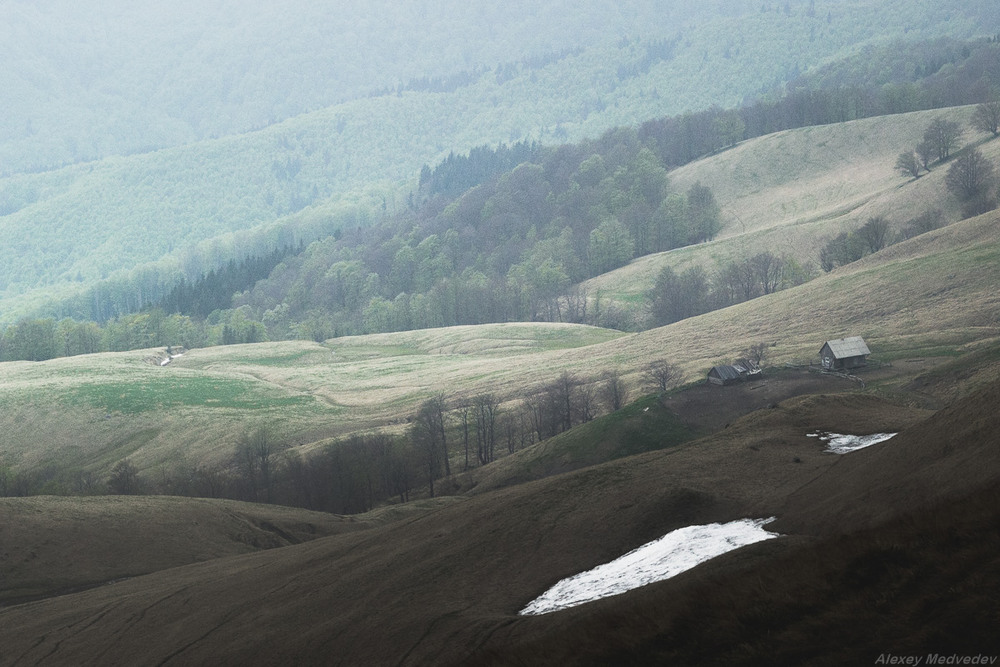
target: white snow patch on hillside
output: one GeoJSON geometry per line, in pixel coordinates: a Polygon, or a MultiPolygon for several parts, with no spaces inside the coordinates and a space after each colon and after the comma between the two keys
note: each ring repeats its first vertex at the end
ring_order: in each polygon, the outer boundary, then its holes
{"type": "Polygon", "coordinates": [[[160,361],[160,367],[165,366],[169,364],[172,360],[183,356],[183,352],[179,354],[173,354],[169,355],[165,358],[160,361]]]}
{"type": "Polygon", "coordinates": [[[889,440],[897,434],[895,433],[879,433],[861,436],[830,433],[818,432],[807,434],[807,437],[815,437],[827,443],[827,448],[823,451],[839,454],[844,454],[889,440]]]}
{"type": "Polygon", "coordinates": [[[563,579],[520,611],[519,615],[538,615],[564,609],[602,598],[622,593],[652,583],[673,577],[709,559],[740,547],[779,536],[763,529],[764,525],[774,520],[773,516],[767,519],[747,519],[721,524],[696,525],[675,530],[612,561],[585,572],[563,579]]]}

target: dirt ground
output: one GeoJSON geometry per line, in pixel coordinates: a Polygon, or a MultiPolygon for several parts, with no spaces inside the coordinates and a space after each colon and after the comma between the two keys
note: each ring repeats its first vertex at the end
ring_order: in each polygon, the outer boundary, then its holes
{"type": "Polygon", "coordinates": [[[724,428],[735,419],[751,412],[769,407],[793,397],[810,394],[829,394],[861,391],[865,386],[875,382],[896,382],[910,378],[932,367],[939,360],[925,359],[897,361],[890,365],[864,367],[855,372],[856,380],[807,368],[785,368],[766,371],[764,377],[757,380],[726,386],[718,386],[707,382],[667,396],[663,400],[664,405],[678,415],[687,426],[703,434],[712,433],[724,428]]]}

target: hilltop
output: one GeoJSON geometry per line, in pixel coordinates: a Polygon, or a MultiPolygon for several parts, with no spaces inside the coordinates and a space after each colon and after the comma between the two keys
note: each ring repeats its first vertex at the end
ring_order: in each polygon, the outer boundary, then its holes
{"type": "Polygon", "coordinates": [[[7,84],[34,108],[15,106],[0,133],[0,154],[8,165],[0,179],[0,231],[9,242],[0,250],[0,321],[8,325],[29,314],[68,312],[77,317],[93,308],[91,289],[101,287],[98,299],[115,314],[136,310],[168,291],[182,275],[191,281],[227,262],[374,223],[407,206],[421,167],[480,146],[527,140],[552,145],[597,138],[605,130],[673,114],[736,106],[780,86],[800,72],[890,38],[980,37],[1000,27],[991,2],[787,3],[787,10],[746,2],[724,8],[674,2],[669,9],[608,10],[603,4],[537,7],[522,3],[501,19],[461,4],[432,7],[422,19],[419,3],[405,8],[413,21],[368,24],[353,13],[320,16],[305,2],[279,16],[230,7],[161,9],[161,21],[141,21],[122,36],[85,14],[70,11],[56,20],[12,4],[10,48],[30,53],[50,24],[82,22],[81,32],[44,46],[35,61],[12,54],[7,84]],[[386,53],[374,54],[346,46],[385,30],[386,53]],[[160,33],[176,21],[186,30],[172,43],[160,33]],[[165,54],[148,75],[138,66],[158,52],[165,54]],[[245,16],[245,31],[225,29],[233,15],[245,16]],[[100,55],[113,47],[110,72],[100,69],[100,55]],[[193,14],[204,22],[196,30],[187,23],[193,14]],[[295,71],[295,76],[264,76],[275,71],[295,71]],[[324,29],[345,39],[316,37],[324,29]],[[434,21],[435,11],[447,13],[447,21],[434,21]],[[342,57],[356,67],[338,66],[342,57]]]}
{"type": "MultiPolygon", "coordinates": [[[[162,367],[163,349],[85,355],[39,363],[18,362],[0,366],[7,409],[0,418],[12,436],[4,450],[4,462],[16,470],[46,470],[57,477],[80,466],[99,478],[128,456],[143,470],[171,474],[227,462],[241,434],[255,424],[270,422],[293,451],[307,453],[337,438],[381,428],[402,433],[421,402],[442,392],[453,408],[489,391],[511,408],[567,371],[595,390],[607,372],[618,371],[637,396],[646,362],[663,357],[679,368],[678,383],[700,381],[709,367],[731,360],[751,344],[766,342],[771,365],[811,359],[826,339],[863,334],[879,359],[962,354],[995,337],[998,318],[996,212],[951,224],[890,247],[799,286],[681,322],[635,334],[572,324],[535,323],[468,326],[331,339],[322,344],[298,341],[194,349],[162,367]]],[[[748,230],[729,222],[717,240],[646,258],[597,279],[603,293],[633,298],[647,289],[656,262],[675,266],[748,252],[759,239],[798,239],[812,254],[833,230],[857,224],[867,216],[885,211],[896,226],[928,205],[940,205],[950,221],[958,214],[943,190],[943,166],[914,181],[898,175],[890,166],[894,155],[916,138],[926,122],[942,113],[959,119],[970,111],[963,108],[791,131],[752,141],[676,171],[675,180],[713,179],[723,212],[750,211],[748,230]],[[813,155],[800,170],[788,167],[780,158],[793,149],[813,155]],[[757,179],[739,176],[753,160],[759,164],[757,179]],[[764,205],[769,191],[777,202],[799,202],[794,206],[764,205]],[[849,203],[838,208],[835,193],[849,203]]],[[[986,141],[979,148],[996,160],[1000,144],[986,141]]]]}
{"type": "MultiPolygon", "coordinates": [[[[818,265],[822,243],[842,232],[858,228],[870,217],[885,215],[895,233],[908,221],[929,211],[940,210],[945,223],[960,219],[959,203],[948,193],[945,183],[946,165],[914,179],[903,176],[893,167],[900,152],[920,141],[927,126],[937,118],[951,120],[967,128],[972,106],[880,117],[780,132],[752,140],[671,171],[674,187],[683,188],[697,182],[711,183],[725,222],[717,238],[709,243],[639,258],[628,265],[587,281],[586,288],[627,305],[652,288],[658,271],[667,265],[680,270],[696,265],[711,268],[717,262],[767,251],[784,255],[802,264],[818,265]]],[[[967,130],[962,142],[975,145],[994,162],[1000,159],[1000,145],[967,130]]]]}

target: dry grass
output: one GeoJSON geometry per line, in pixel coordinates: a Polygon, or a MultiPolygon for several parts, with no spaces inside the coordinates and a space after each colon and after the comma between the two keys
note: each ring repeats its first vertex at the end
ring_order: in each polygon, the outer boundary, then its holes
{"type": "Polygon", "coordinates": [[[366,528],[370,525],[362,520],[297,509],[232,501],[167,497],[128,497],[124,496],[69,498],[45,496],[33,498],[0,498],[0,561],[3,573],[0,583],[0,607],[38,597],[47,597],[95,585],[201,561],[277,547],[366,528]]]}
{"type": "MultiPolygon", "coordinates": [[[[940,424],[919,421],[923,414],[860,395],[800,398],[744,418],[718,435],[668,451],[653,452],[490,493],[428,507],[426,512],[365,530],[283,548],[169,569],[78,594],[0,610],[0,636],[7,663],[88,664],[326,664],[332,656],[346,664],[549,664],[611,663],[616,652],[636,652],[636,664],[657,663],[657,651],[681,651],[678,664],[694,664],[706,650],[719,660],[762,664],[767,652],[747,641],[823,654],[829,634],[852,637],[849,663],[892,637],[864,635],[869,628],[926,633],[970,623],[977,629],[990,627],[995,613],[995,538],[974,554],[965,547],[983,542],[974,533],[995,524],[996,494],[986,499],[990,514],[962,515],[957,535],[948,535],[949,515],[964,507],[941,505],[1000,480],[995,445],[997,385],[950,411],[940,424]],[[605,561],[681,525],[785,512],[790,536],[713,561],[675,579],[556,614],[527,618],[515,614],[526,602],[560,578],[605,561]],[[806,432],[849,422],[859,429],[905,428],[895,442],[843,457],[827,454],[806,432]],[[934,520],[933,551],[921,550],[925,516],[944,509],[934,520]],[[868,534],[844,532],[840,516],[853,516],[876,529],[868,534]],[[958,604],[976,589],[976,573],[986,571],[988,589],[971,604],[958,604]],[[929,606],[956,614],[950,623],[918,611],[929,606]],[[919,517],[912,501],[931,482],[935,491],[921,500],[919,517]],[[899,586],[896,571],[914,585],[932,576],[932,584],[899,586]],[[898,618],[893,600],[907,601],[906,614],[898,618]],[[952,566],[954,553],[962,553],[961,566],[952,566]]],[[[911,645],[933,651],[937,635],[931,634],[911,645]]],[[[781,663],[796,664],[795,656],[783,652],[781,663]]]]}
{"type": "MultiPolygon", "coordinates": [[[[462,327],[334,339],[323,345],[297,341],[193,350],[164,368],[146,362],[155,351],[94,355],[46,362],[0,364],[0,427],[8,436],[0,446],[0,461],[16,467],[77,466],[102,475],[118,460],[130,455],[143,471],[220,461],[229,456],[241,431],[263,420],[277,428],[289,444],[307,447],[330,438],[377,428],[402,430],[422,399],[441,392],[454,402],[488,391],[508,399],[532,393],[565,370],[593,383],[606,371],[617,369],[638,390],[644,364],[664,356],[683,370],[685,382],[699,380],[710,366],[729,361],[752,342],[770,342],[771,364],[812,358],[826,339],[850,335],[865,335],[878,358],[923,353],[936,345],[944,355],[1000,334],[1000,246],[995,235],[996,213],[923,235],[793,289],[659,329],[631,335],[584,326],[533,323],[462,327]]],[[[927,122],[940,115],[963,119],[969,108],[910,114],[786,132],[754,140],[676,171],[671,178],[678,189],[700,180],[713,188],[730,222],[715,242],[646,258],[590,282],[592,290],[635,303],[665,263],[681,268],[771,247],[801,259],[814,256],[823,239],[876,213],[887,213],[896,224],[935,205],[953,219],[957,208],[943,193],[944,166],[913,182],[892,169],[898,151],[917,142],[927,122]]],[[[1000,159],[1000,142],[986,142],[982,150],[1000,159]]]]}
{"type": "Polygon", "coordinates": [[[850,335],[865,335],[875,354],[893,358],[938,347],[946,353],[1000,335],[1000,244],[994,233],[1000,214],[994,213],[955,224],[896,246],[799,287],[659,329],[631,335],[589,327],[540,323],[456,328],[334,339],[323,345],[299,341],[193,350],[164,368],[146,363],[149,351],[0,365],[0,396],[8,407],[0,417],[0,427],[7,433],[2,454],[9,463],[26,466],[58,462],[86,466],[99,473],[128,455],[143,469],[220,460],[230,454],[237,437],[247,425],[265,419],[278,427],[292,444],[307,445],[330,437],[375,428],[402,428],[421,400],[441,391],[454,402],[487,391],[508,399],[534,392],[565,370],[594,382],[613,368],[638,390],[642,368],[651,359],[666,357],[683,371],[683,382],[699,380],[711,365],[729,361],[751,342],[768,341],[771,363],[813,359],[824,340],[850,335]]]}
{"type": "Polygon", "coordinates": [[[537,323],[465,327],[335,339],[324,345],[300,341],[194,349],[163,368],[147,361],[157,350],[80,356],[39,363],[0,364],[0,397],[6,408],[0,416],[0,427],[11,435],[0,448],[0,460],[23,469],[51,465],[80,467],[102,475],[121,458],[130,457],[142,469],[217,462],[230,455],[239,435],[251,424],[267,421],[292,444],[306,444],[322,438],[402,423],[420,401],[436,393],[514,392],[502,379],[513,369],[543,366],[562,350],[608,342],[624,336],[619,332],[586,326],[537,323]]]}
{"type": "MultiPolygon", "coordinates": [[[[786,255],[803,265],[810,261],[817,266],[819,247],[839,232],[854,229],[873,215],[885,215],[896,228],[930,209],[941,209],[948,222],[959,220],[959,205],[948,193],[944,181],[946,164],[915,180],[901,175],[894,166],[899,153],[918,144],[930,121],[942,116],[966,126],[973,108],[965,107],[880,117],[839,124],[791,130],[751,140],[729,150],[682,167],[671,173],[672,186],[681,192],[699,181],[712,188],[722,209],[724,229],[713,242],[638,259],[627,266],[588,281],[587,287],[608,297],[629,300],[651,288],[660,269],[668,265],[679,271],[696,264],[711,269],[717,262],[768,251],[786,255]]],[[[1000,160],[1000,142],[986,142],[981,148],[992,160],[1000,160]]],[[[967,130],[964,141],[981,142],[984,137],[967,130]]]]}

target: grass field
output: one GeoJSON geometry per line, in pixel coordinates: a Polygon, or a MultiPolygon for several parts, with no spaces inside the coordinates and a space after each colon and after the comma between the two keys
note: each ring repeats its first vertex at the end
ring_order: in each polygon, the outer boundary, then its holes
{"type": "MultiPolygon", "coordinates": [[[[683,372],[680,383],[699,381],[711,366],[729,362],[751,343],[766,342],[772,365],[812,359],[825,340],[850,335],[865,336],[878,359],[956,355],[1000,335],[1000,246],[996,233],[998,213],[957,223],[957,205],[944,194],[942,165],[914,182],[892,169],[897,153],[918,141],[925,125],[938,116],[966,119],[969,108],[903,115],[786,132],[754,140],[677,170],[670,176],[676,189],[701,180],[716,191],[727,225],[716,241],[642,259],[590,282],[590,289],[638,306],[660,267],[668,263],[680,269],[771,247],[806,262],[826,238],[877,213],[886,213],[896,226],[931,206],[939,206],[951,224],[841,268],[801,286],[666,327],[635,334],[568,324],[514,323],[338,338],[322,344],[294,341],[191,350],[162,368],[155,361],[163,350],[93,355],[35,363],[0,364],[0,430],[0,462],[16,469],[43,466],[76,466],[100,475],[127,455],[143,470],[220,461],[230,456],[241,432],[265,422],[289,445],[305,447],[339,436],[376,429],[402,430],[422,400],[441,392],[453,403],[487,391],[509,401],[535,392],[565,370],[592,384],[610,369],[622,373],[636,395],[642,391],[642,369],[651,359],[666,358],[683,372]]],[[[993,159],[1000,158],[1000,141],[981,145],[993,159]]]]}
{"type": "Polygon", "coordinates": [[[670,175],[673,189],[683,191],[698,181],[711,187],[722,209],[723,228],[716,241],[640,258],[626,266],[585,282],[590,290],[627,306],[652,286],[661,267],[670,266],[679,271],[697,264],[711,270],[717,263],[769,251],[818,268],[819,248],[832,236],[861,226],[870,216],[886,215],[895,232],[907,221],[931,209],[940,209],[948,223],[960,219],[958,202],[948,194],[944,180],[948,165],[939,165],[915,180],[894,169],[898,155],[919,143],[928,124],[937,117],[954,121],[966,128],[962,143],[976,143],[991,160],[1000,160],[1000,143],[967,129],[972,107],[966,107],[871,118],[847,123],[785,131],[751,140],[673,171],[670,175]]]}
{"type": "MultiPolygon", "coordinates": [[[[162,349],[0,365],[0,470],[72,466],[99,476],[127,455],[147,477],[171,467],[226,459],[243,430],[265,423],[302,450],[336,436],[378,429],[401,431],[422,400],[441,392],[453,404],[487,390],[513,402],[567,371],[593,384],[609,369],[621,372],[638,400],[618,411],[440,484],[456,495],[387,506],[353,518],[194,498],[10,498],[0,504],[0,608],[0,664],[326,664],[332,655],[351,664],[700,664],[707,655],[726,664],[873,664],[882,651],[996,654],[1000,566],[996,558],[1000,467],[995,435],[1000,424],[1000,211],[923,234],[792,289],[637,335],[566,324],[508,324],[192,350],[161,367],[162,349]],[[539,617],[517,617],[517,610],[549,586],[682,526],[769,515],[783,537],[728,554],[677,577],[581,607],[539,617]],[[862,334],[882,367],[865,374],[866,385],[783,366],[814,360],[824,340],[862,334]],[[768,344],[767,380],[721,389],[703,384],[706,371],[760,341],[768,344]],[[891,441],[840,457],[806,434],[819,430],[852,433],[899,432],[891,441]],[[685,391],[641,395],[643,367],[658,357],[677,365],[685,391]]],[[[719,190],[722,204],[756,217],[753,229],[659,258],[692,262],[743,251],[769,234],[815,240],[884,206],[899,220],[936,199],[943,167],[915,182],[885,175],[876,156],[898,152],[893,137],[913,139],[912,127],[844,126],[776,136],[760,160],[774,169],[719,190]],[[838,132],[842,151],[871,145],[872,156],[854,167],[821,159],[838,132]],[[789,195],[783,209],[764,206],[767,191],[789,195]],[[846,175],[840,186],[825,165],[846,175]],[[801,190],[788,180],[801,171],[801,190]]],[[[641,292],[636,264],[601,279],[631,299],[641,292]]],[[[766,139],[729,150],[734,165],[743,151],[764,150],[766,139]]],[[[691,168],[725,164],[726,152],[691,168]]],[[[920,127],[927,114],[896,120],[920,127]]]]}

